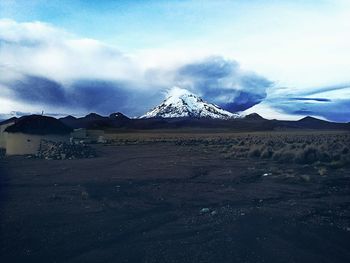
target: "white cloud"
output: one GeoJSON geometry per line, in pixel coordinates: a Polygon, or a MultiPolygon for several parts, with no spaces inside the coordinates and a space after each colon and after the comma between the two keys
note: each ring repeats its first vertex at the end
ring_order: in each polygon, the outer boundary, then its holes
{"type": "Polygon", "coordinates": [[[288,120],[298,120],[305,116],[303,115],[298,115],[290,114],[286,113],[279,109],[262,102],[262,103],[256,105],[242,112],[243,115],[246,115],[254,113],[258,113],[264,118],[269,119],[288,120]]]}
{"type": "Polygon", "coordinates": [[[140,77],[141,72],[136,64],[116,49],[101,42],[96,40],[90,39],[79,38],[63,30],[41,22],[24,23],[20,23],[10,20],[0,20],[0,57],[1,65],[16,72],[21,73],[46,77],[61,82],[65,82],[83,78],[107,79],[112,80],[134,79],[140,77]]]}

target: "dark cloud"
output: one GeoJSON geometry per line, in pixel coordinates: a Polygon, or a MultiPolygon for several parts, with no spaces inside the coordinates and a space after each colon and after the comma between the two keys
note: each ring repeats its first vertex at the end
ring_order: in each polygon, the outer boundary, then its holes
{"type": "Polygon", "coordinates": [[[292,114],[304,115],[317,116],[323,117],[329,120],[337,122],[349,122],[350,120],[349,116],[350,108],[350,100],[349,100],[341,102],[335,103],[326,107],[313,107],[316,105],[309,106],[303,109],[297,110],[291,110],[283,108],[287,113],[292,114]]]}
{"type": "Polygon", "coordinates": [[[112,112],[120,111],[131,116],[136,116],[144,114],[144,112],[154,106],[155,103],[162,99],[163,95],[160,91],[145,90],[142,88],[137,88],[132,84],[125,82],[113,82],[97,80],[81,80],[71,85],[67,94],[69,95],[71,104],[89,111],[97,112],[103,114],[109,114],[112,112]]]}
{"type": "Polygon", "coordinates": [[[202,61],[185,65],[181,67],[176,71],[174,84],[170,82],[167,86],[146,86],[138,86],[137,82],[132,83],[125,81],[109,81],[90,79],[84,79],[71,83],[67,86],[44,77],[33,76],[27,75],[19,80],[6,84],[9,88],[12,94],[12,99],[32,104],[64,107],[73,110],[93,111],[104,114],[116,111],[121,111],[129,115],[135,116],[143,114],[148,110],[161,102],[164,98],[165,91],[170,87],[177,85],[182,88],[188,89],[194,93],[201,96],[206,100],[216,104],[227,110],[234,112],[244,110],[262,101],[266,96],[266,90],[273,83],[258,75],[241,71],[237,62],[224,59],[220,57],[211,57],[202,61]]]}
{"type": "Polygon", "coordinates": [[[52,80],[46,78],[35,76],[25,76],[23,79],[8,83],[6,85],[10,91],[13,100],[20,101],[29,104],[63,107],[73,112],[96,112],[102,114],[108,114],[117,111],[121,111],[131,116],[143,115],[145,111],[153,107],[157,103],[163,99],[163,94],[159,89],[153,90],[135,88],[133,84],[98,80],[81,80],[74,82],[68,86],[65,86],[52,80]]]}
{"type": "MultiPolygon", "coordinates": [[[[349,111],[350,113],[350,98],[345,97],[343,98],[333,98],[331,99],[319,97],[313,98],[293,97],[291,98],[275,98],[271,100],[266,101],[267,104],[279,109],[288,114],[295,115],[306,115],[322,117],[329,120],[339,122],[349,122],[350,120],[349,111]]],[[[331,91],[337,92],[339,89],[332,89],[331,91]]],[[[323,90],[319,93],[322,94],[323,90]]]]}
{"type": "Polygon", "coordinates": [[[342,90],[345,89],[349,89],[350,85],[350,83],[344,83],[346,84],[342,84],[327,86],[315,88],[302,92],[303,97],[304,96],[321,94],[325,92],[329,92],[342,90]]]}
{"type": "Polygon", "coordinates": [[[64,87],[58,83],[49,79],[40,77],[32,76],[27,76],[22,79],[15,81],[9,84],[8,85],[12,93],[13,99],[31,103],[45,104],[46,105],[60,106],[67,105],[68,101],[64,87]]]}
{"type": "Polygon", "coordinates": [[[291,107],[284,107],[282,108],[292,114],[311,115],[316,116],[320,116],[332,121],[343,122],[349,122],[350,120],[349,114],[350,110],[350,99],[346,99],[342,100],[333,100],[330,102],[322,103],[296,104],[291,107]]]}
{"type": "Polygon", "coordinates": [[[200,95],[208,101],[217,104],[227,110],[232,111],[241,111],[260,103],[266,96],[266,90],[274,84],[265,78],[249,72],[245,72],[240,69],[239,65],[236,61],[226,60],[221,57],[210,57],[202,61],[185,65],[178,69],[176,79],[177,83],[180,87],[188,89],[200,95]]]}
{"type": "Polygon", "coordinates": [[[199,62],[190,64],[182,66],[178,71],[179,76],[185,76],[193,78],[197,78],[203,80],[218,80],[226,77],[232,74],[238,70],[239,66],[237,62],[233,61],[224,60],[223,58],[219,57],[211,57],[199,62]]]}
{"type": "Polygon", "coordinates": [[[315,113],[309,110],[303,109],[299,109],[301,110],[297,110],[293,111],[293,114],[300,115],[315,115],[315,113]]]}
{"type": "Polygon", "coordinates": [[[242,111],[251,107],[261,102],[266,97],[266,93],[262,95],[260,94],[251,93],[242,91],[237,91],[235,95],[235,98],[233,102],[225,103],[227,104],[222,104],[221,107],[226,110],[233,112],[242,111]]]}
{"type": "Polygon", "coordinates": [[[294,97],[296,98],[291,98],[291,100],[305,101],[309,101],[324,102],[328,102],[332,101],[330,99],[322,98],[308,98],[298,97],[294,97]]]}
{"type": "Polygon", "coordinates": [[[106,113],[110,112],[114,108],[118,108],[118,106],[128,99],[128,92],[123,88],[123,84],[119,83],[103,81],[93,80],[83,80],[74,83],[70,86],[67,92],[68,98],[69,96],[71,106],[82,108],[91,111],[96,111],[102,113],[106,113]]]}

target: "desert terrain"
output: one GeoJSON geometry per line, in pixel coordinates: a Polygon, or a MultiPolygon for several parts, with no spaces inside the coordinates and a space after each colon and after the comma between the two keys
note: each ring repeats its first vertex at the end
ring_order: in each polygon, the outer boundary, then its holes
{"type": "Polygon", "coordinates": [[[26,156],[0,157],[0,262],[7,262],[343,262],[350,262],[350,133],[343,131],[307,131],[235,133],[224,131],[169,131],[109,132],[107,143],[90,145],[97,151],[97,157],[71,160],[52,160],[38,159],[26,156]]]}

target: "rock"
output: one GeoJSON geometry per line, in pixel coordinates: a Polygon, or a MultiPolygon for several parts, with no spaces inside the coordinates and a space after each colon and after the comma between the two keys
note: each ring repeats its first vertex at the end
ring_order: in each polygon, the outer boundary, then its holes
{"type": "Polygon", "coordinates": [[[210,209],[208,208],[202,208],[200,211],[200,213],[204,214],[205,213],[209,213],[210,211],[210,209]]]}
{"type": "Polygon", "coordinates": [[[87,200],[89,196],[88,192],[84,191],[82,191],[81,194],[81,196],[83,200],[87,200]]]}
{"type": "Polygon", "coordinates": [[[318,171],[319,175],[324,176],[327,174],[327,169],[323,167],[319,168],[318,171]]]}
{"type": "Polygon", "coordinates": [[[99,136],[97,140],[97,143],[102,143],[103,144],[107,142],[107,141],[104,136],[99,136]]]}
{"type": "Polygon", "coordinates": [[[96,153],[94,149],[86,145],[82,144],[72,144],[61,142],[55,142],[43,140],[40,148],[36,156],[38,158],[49,160],[62,160],[69,159],[69,160],[73,159],[90,158],[96,157],[96,153]]]}
{"type": "Polygon", "coordinates": [[[300,178],[306,182],[309,182],[311,179],[312,178],[308,175],[303,174],[299,176],[301,177],[300,178]]]}

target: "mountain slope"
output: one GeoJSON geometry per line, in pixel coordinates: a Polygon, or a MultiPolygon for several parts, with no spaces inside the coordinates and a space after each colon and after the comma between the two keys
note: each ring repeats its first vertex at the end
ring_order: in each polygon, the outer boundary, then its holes
{"type": "Polygon", "coordinates": [[[226,111],[215,105],[207,102],[186,90],[182,89],[176,89],[176,92],[172,92],[169,97],[165,100],[158,106],[154,108],[139,118],[181,118],[185,117],[198,118],[221,119],[228,119],[241,117],[239,115],[226,111]]]}

